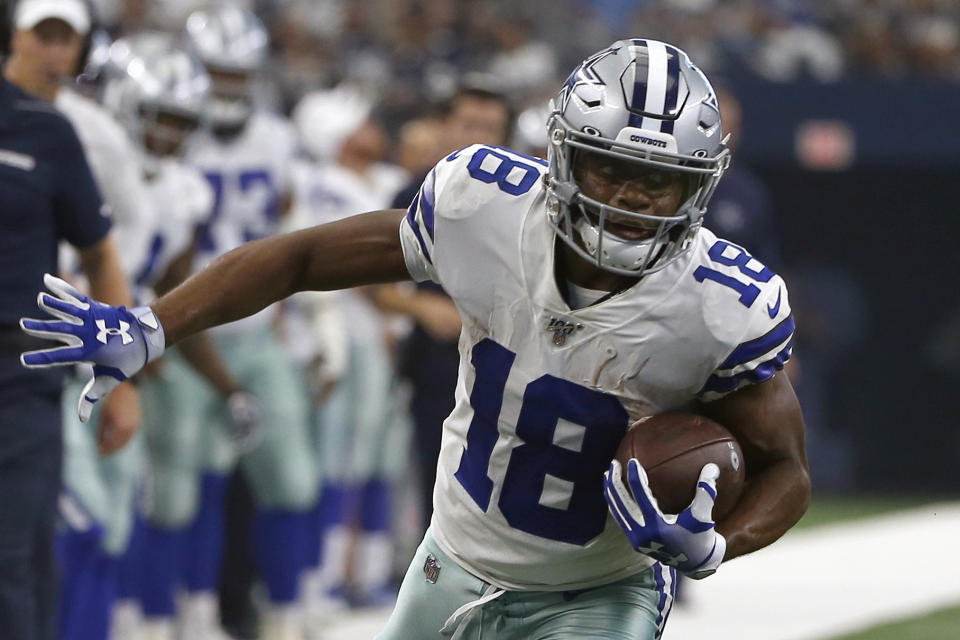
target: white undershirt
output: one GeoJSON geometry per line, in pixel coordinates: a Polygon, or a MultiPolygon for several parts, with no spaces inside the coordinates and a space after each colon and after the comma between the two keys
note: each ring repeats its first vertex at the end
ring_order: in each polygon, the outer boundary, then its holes
{"type": "Polygon", "coordinates": [[[601,298],[607,295],[610,292],[599,290],[591,289],[579,286],[568,280],[567,285],[569,298],[568,303],[572,309],[578,309],[586,307],[596,302],[601,298]]]}

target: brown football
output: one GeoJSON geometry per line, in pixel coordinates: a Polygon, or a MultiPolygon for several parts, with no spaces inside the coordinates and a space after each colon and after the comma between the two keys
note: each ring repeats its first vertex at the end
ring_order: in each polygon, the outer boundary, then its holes
{"type": "Polygon", "coordinates": [[[736,505],[743,487],[745,474],[743,453],[735,437],[723,426],[701,415],[682,412],[667,412],[643,419],[633,424],[617,449],[616,459],[622,464],[625,483],[628,459],[636,458],[647,471],[651,489],[662,512],[666,514],[676,514],[688,507],[693,500],[701,468],[712,461],[720,468],[717,490],[717,499],[713,512],[714,520],[719,521],[736,505]]]}

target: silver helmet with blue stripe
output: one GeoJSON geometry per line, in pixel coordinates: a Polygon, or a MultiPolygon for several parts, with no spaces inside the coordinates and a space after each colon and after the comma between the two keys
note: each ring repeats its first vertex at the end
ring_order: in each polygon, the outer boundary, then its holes
{"type": "Polygon", "coordinates": [[[623,275],[640,276],[660,269],[682,256],[697,233],[710,198],[729,161],[716,95],[708,80],[683,51],[668,44],[652,40],[622,40],[586,59],[574,70],[554,100],[548,124],[549,140],[548,216],[557,234],[576,252],[602,269],[623,275]],[[583,168],[587,162],[600,163],[625,185],[638,183],[652,190],[664,185],[678,185],[680,195],[676,209],[664,212],[645,205],[627,207],[619,200],[599,197],[584,185],[583,168]]]}
{"type": "Polygon", "coordinates": [[[128,130],[135,141],[143,145],[147,151],[161,155],[178,153],[183,142],[202,122],[210,94],[210,80],[202,64],[188,52],[179,48],[174,40],[166,33],[146,31],[115,41],[109,48],[108,78],[102,94],[102,102],[128,130]]]}
{"type": "Polygon", "coordinates": [[[256,82],[267,64],[269,41],[268,32],[262,21],[252,12],[233,3],[221,2],[195,12],[188,17],[185,29],[190,48],[204,64],[210,74],[213,84],[213,95],[210,105],[209,117],[215,128],[234,129],[242,127],[253,112],[256,82]]]}

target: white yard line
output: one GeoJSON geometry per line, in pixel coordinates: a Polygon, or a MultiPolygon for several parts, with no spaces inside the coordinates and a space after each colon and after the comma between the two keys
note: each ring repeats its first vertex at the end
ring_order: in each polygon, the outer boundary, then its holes
{"type": "Polygon", "coordinates": [[[690,606],[678,608],[670,618],[664,635],[666,640],[705,637],[717,640],[811,640],[822,639],[929,612],[940,607],[960,603],[960,556],[955,549],[960,539],[960,503],[940,503],[869,519],[797,531],[762,552],[724,564],[716,575],[701,582],[687,582],[690,606]]]}
{"type": "MultiPolygon", "coordinates": [[[[665,640],[708,638],[715,640],[821,640],[960,603],[960,503],[941,503],[879,517],[792,532],[767,550],[724,564],[716,575],[700,582],[686,581],[686,603],[674,609],[666,627],[665,640]]],[[[390,611],[378,610],[346,615],[329,628],[324,640],[370,640],[384,624],[390,611]]]]}

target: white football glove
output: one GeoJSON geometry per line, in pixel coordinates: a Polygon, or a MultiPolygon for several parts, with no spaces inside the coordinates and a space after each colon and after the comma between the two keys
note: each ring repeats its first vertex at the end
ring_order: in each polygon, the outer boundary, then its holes
{"type": "Polygon", "coordinates": [[[117,386],[163,353],[165,346],[164,332],[154,312],[148,307],[140,307],[129,310],[122,306],[115,307],[92,300],[64,281],[49,274],[44,274],[44,284],[56,296],[41,292],[38,296],[38,306],[56,319],[50,320],[20,319],[21,328],[30,335],[42,338],[62,341],[65,346],[21,353],[21,363],[27,367],[65,366],[85,362],[92,363],[94,376],[83,389],[78,406],[79,418],[85,423],[89,418],[94,404],[117,386]]]}
{"type": "Polygon", "coordinates": [[[628,487],[624,485],[620,463],[614,459],[604,477],[604,492],[610,511],[627,536],[634,549],[678,570],[694,579],[701,579],[715,573],[723,559],[726,549],[726,539],[715,530],[712,512],[716,496],[716,483],[719,476],[719,467],[713,463],[706,464],[701,471],[694,499],[689,507],[678,515],[666,515],[661,512],[650,488],[646,471],[635,458],[628,463],[628,487]]]}

